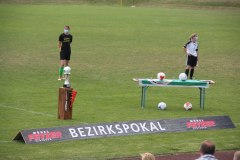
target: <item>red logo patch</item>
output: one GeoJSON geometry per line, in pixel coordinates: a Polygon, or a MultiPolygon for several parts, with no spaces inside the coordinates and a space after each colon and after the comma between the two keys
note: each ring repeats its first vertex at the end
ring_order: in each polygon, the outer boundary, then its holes
{"type": "Polygon", "coordinates": [[[187,128],[198,129],[204,129],[216,126],[215,121],[211,121],[199,120],[190,120],[190,121],[186,123],[187,128]]]}
{"type": "Polygon", "coordinates": [[[30,141],[34,141],[38,142],[43,141],[50,141],[54,139],[61,139],[62,137],[62,132],[58,131],[54,132],[44,131],[35,131],[37,132],[33,132],[33,133],[28,135],[28,140],[30,141]]]}

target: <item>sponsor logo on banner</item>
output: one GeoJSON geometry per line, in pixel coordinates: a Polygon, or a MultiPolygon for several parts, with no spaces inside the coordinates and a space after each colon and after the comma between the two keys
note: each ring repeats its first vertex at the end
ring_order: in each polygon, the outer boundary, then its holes
{"type": "Polygon", "coordinates": [[[29,142],[33,142],[32,141],[36,142],[51,141],[55,139],[62,139],[62,132],[58,131],[50,131],[52,132],[46,131],[35,131],[27,135],[28,139],[29,142]]]}
{"type": "Polygon", "coordinates": [[[196,128],[196,130],[199,129],[205,129],[213,127],[215,127],[216,123],[215,125],[215,121],[206,121],[202,119],[197,119],[195,120],[189,120],[186,124],[187,128],[191,128],[195,130],[196,128]]]}
{"type": "Polygon", "coordinates": [[[100,138],[116,136],[123,136],[132,135],[157,133],[172,132],[181,132],[190,131],[207,130],[218,129],[235,128],[235,127],[231,120],[229,116],[212,116],[208,117],[188,118],[173,119],[151,120],[146,120],[123,122],[104,123],[96,124],[89,124],[76,126],[72,126],[58,127],[37,129],[23,130],[19,132],[13,140],[18,140],[28,144],[40,143],[62,141],[69,140],[73,140],[95,138],[100,138]]]}

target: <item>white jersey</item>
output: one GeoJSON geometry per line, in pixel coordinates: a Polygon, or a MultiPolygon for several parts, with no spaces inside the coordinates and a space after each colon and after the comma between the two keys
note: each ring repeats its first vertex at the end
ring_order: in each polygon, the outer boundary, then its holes
{"type": "Polygon", "coordinates": [[[217,160],[214,155],[206,154],[207,155],[203,155],[197,159],[195,160],[217,160]]]}
{"type": "Polygon", "coordinates": [[[193,43],[195,42],[190,41],[188,42],[184,45],[184,48],[186,48],[187,54],[190,55],[197,57],[198,55],[197,51],[198,53],[198,46],[197,42],[193,43]]]}

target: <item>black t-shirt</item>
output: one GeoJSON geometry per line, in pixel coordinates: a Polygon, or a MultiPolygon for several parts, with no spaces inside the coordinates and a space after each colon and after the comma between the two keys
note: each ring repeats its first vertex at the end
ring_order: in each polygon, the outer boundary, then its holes
{"type": "Polygon", "coordinates": [[[72,35],[70,34],[67,35],[63,33],[59,36],[59,41],[63,42],[62,43],[61,50],[67,50],[71,51],[70,43],[72,42],[72,35]]]}

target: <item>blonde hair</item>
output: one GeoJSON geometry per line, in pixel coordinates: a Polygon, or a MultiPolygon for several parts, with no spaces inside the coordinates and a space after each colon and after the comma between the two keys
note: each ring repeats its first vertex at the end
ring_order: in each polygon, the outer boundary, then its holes
{"type": "Polygon", "coordinates": [[[189,38],[191,41],[192,38],[197,36],[197,34],[196,33],[192,33],[189,38]]]}
{"type": "Polygon", "coordinates": [[[142,158],[142,160],[155,160],[155,159],[154,155],[148,152],[147,153],[141,154],[142,158]]]}

